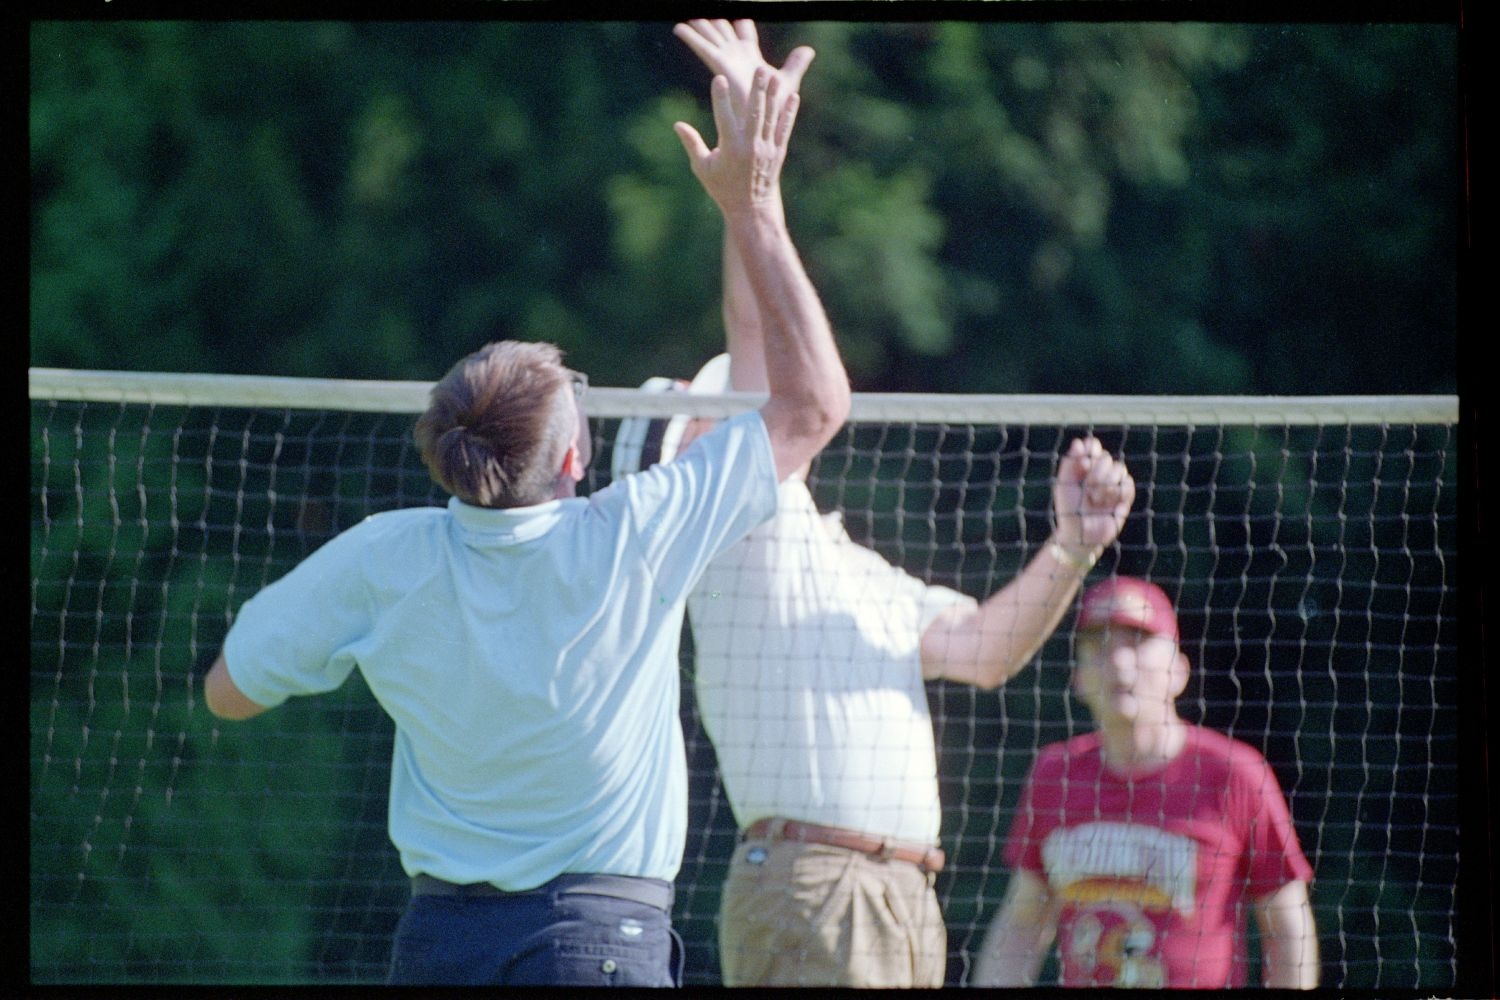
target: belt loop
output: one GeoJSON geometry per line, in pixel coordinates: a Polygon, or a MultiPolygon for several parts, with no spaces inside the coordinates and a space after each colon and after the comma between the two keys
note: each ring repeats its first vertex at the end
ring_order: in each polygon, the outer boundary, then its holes
{"type": "Polygon", "coordinates": [[[770,819],[766,834],[766,839],[775,842],[783,839],[788,820],[784,817],[779,816],[775,816],[770,819]]]}
{"type": "Polygon", "coordinates": [[[882,838],[877,856],[883,861],[890,861],[894,856],[896,849],[896,845],[891,842],[888,838],[882,838]]]}

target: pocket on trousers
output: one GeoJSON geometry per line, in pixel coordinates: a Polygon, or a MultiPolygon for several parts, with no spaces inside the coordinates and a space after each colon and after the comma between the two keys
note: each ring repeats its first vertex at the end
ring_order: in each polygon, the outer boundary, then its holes
{"type": "Polygon", "coordinates": [[[660,987],[673,985],[673,944],[670,923],[665,914],[640,905],[603,897],[573,897],[558,906],[558,922],[544,933],[545,939],[514,970],[510,982],[559,985],[636,986],[660,987]]]}
{"type": "Polygon", "coordinates": [[[538,982],[553,985],[652,987],[673,986],[669,945],[666,954],[660,957],[643,955],[630,949],[596,948],[586,946],[560,945],[552,954],[547,972],[538,982]]]}

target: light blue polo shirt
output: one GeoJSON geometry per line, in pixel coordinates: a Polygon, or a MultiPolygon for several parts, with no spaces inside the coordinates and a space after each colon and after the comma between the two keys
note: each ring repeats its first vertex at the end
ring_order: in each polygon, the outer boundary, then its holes
{"type": "Polygon", "coordinates": [[[687,595],[712,557],[775,514],[778,486],[769,439],[757,410],[721,423],[673,461],[627,477],[592,495],[521,508],[484,510],[451,499],[446,508],[405,509],[374,515],[337,536],[243,605],[225,641],[225,662],[238,689],[260,705],[275,706],[291,695],[332,691],[357,667],[396,726],[388,827],[405,869],[460,883],[490,882],[509,890],[529,889],[567,871],[675,879],[686,837],[686,763],[679,717],[679,640],[687,595]]]}

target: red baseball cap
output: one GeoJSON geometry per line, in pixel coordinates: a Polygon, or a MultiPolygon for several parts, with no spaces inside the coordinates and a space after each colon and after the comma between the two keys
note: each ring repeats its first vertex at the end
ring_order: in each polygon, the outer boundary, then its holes
{"type": "Polygon", "coordinates": [[[1145,580],[1133,577],[1117,576],[1105,580],[1089,588],[1082,597],[1076,625],[1077,630],[1097,629],[1110,625],[1126,627],[1180,641],[1178,623],[1173,604],[1161,588],[1145,580]]]}

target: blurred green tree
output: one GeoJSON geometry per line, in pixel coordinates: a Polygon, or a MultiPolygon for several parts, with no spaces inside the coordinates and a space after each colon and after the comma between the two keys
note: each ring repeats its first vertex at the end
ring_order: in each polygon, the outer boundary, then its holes
{"type": "MultiPolygon", "coordinates": [[[[791,222],[838,329],[858,388],[939,391],[1292,392],[1452,391],[1456,361],[1456,34],[1450,25],[1256,25],[951,22],[766,24],[763,34],[773,59],[800,42],[818,48],[787,176],[791,222]],[[1331,349],[1352,358],[1346,367],[1318,363],[1331,349]]],[[[691,372],[717,345],[717,220],[685,164],[669,124],[686,117],[711,135],[704,71],[661,24],[37,22],[31,30],[32,363],[44,365],[428,379],[487,338],[553,338],[601,383],[632,384],[650,374],[691,372]]]]}

